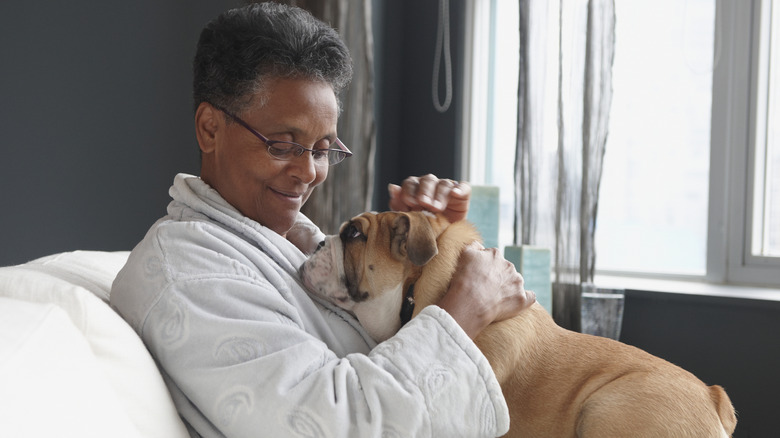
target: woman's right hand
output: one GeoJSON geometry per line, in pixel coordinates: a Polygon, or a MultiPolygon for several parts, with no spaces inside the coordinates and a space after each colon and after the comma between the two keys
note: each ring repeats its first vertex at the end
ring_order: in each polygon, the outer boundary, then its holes
{"type": "Polygon", "coordinates": [[[424,210],[434,213],[441,213],[449,222],[453,223],[466,218],[471,194],[471,186],[465,182],[459,182],[448,179],[441,179],[432,174],[428,174],[420,177],[407,177],[400,186],[391,183],[388,187],[390,198],[389,206],[392,211],[417,211],[424,210]]]}
{"type": "Polygon", "coordinates": [[[485,249],[479,242],[474,242],[463,250],[458,263],[458,267],[447,292],[437,305],[449,313],[471,338],[475,339],[480,332],[491,323],[514,317],[534,303],[536,299],[534,292],[524,290],[524,280],[512,263],[503,258],[496,248],[485,249]]]}

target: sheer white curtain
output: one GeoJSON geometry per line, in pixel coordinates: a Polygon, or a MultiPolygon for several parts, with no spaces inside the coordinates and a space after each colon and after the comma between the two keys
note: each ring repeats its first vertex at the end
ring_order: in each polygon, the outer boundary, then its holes
{"type": "Polygon", "coordinates": [[[592,281],[595,257],[593,242],[598,203],[598,195],[611,100],[611,74],[614,50],[614,0],[520,0],[520,60],[518,96],[518,121],[515,181],[516,206],[515,243],[552,248],[554,277],[553,282],[553,316],[560,326],[580,331],[581,283],[592,281]]]}
{"type": "Polygon", "coordinates": [[[301,210],[326,233],[336,233],[342,221],[366,210],[370,210],[373,191],[375,142],[374,99],[373,38],[371,20],[371,0],[287,0],[282,2],[309,10],[313,15],[334,27],[341,35],[348,47],[353,61],[353,81],[341,96],[343,111],[339,119],[338,129],[339,137],[355,155],[330,169],[328,179],[315,191],[301,210]]]}

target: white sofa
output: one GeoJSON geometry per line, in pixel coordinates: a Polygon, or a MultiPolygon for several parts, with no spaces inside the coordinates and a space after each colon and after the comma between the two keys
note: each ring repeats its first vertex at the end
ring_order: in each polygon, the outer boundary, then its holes
{"type": "Polygon", "coordinates": [[[20,265],[0,268],[0,437],[137,437],[184,438],[189,436],[177,413],[161,376],[152,358],[138,336],[108,304],[111,283],[128,256],[128,252],[76,251],[52,255],[20,265]]]}

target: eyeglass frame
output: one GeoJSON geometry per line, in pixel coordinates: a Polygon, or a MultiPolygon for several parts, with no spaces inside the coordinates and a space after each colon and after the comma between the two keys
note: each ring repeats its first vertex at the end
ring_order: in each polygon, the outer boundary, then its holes
{"type": "Polygon", "coordinates": [[[270,148],[275,144],[282,143],[291,145],[298,148],[293,154],[295,157],[299,157],[305,152],[309,152],[313,154],[314,152],[335,151],[343,153],[343,157],[338,161],[332,163],[328,159],[328,165],[331,166],[341,163],[347,158],[354,155],[338,137],[330,145],[336,144],[339,148],[311,149],[306,147],[295,142],[287,141],[279,141],[269,139],[254,129],[246,122],[231,112],[215,104],[210,104],[235,121],[263,142],[267,147],[268,155],[275,159],[282,161],[290,161],[291,159],[287,159],[274,155],[270,152],[270,148]]]}

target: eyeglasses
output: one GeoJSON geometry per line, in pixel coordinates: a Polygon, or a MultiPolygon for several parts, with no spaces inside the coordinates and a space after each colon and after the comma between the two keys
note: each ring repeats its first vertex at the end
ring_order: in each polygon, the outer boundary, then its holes
{"type": "Polygon", "coordinates": [[[334,165],[340,163],[347,157],[352,156],[352,153],[337,137],[332,144],[339,148],[309,149],[295,142],[279,141],[271,140],[261,134],[248,125],[246,122],[230,112],[216,105],[211,104],[216,108],[234,120],[267,145],[267,150],[270,156],[276,159],[287,161],[300,156],[305,152],[311,152],[313,158],[316,164],[323,164],[334,165]]]}

